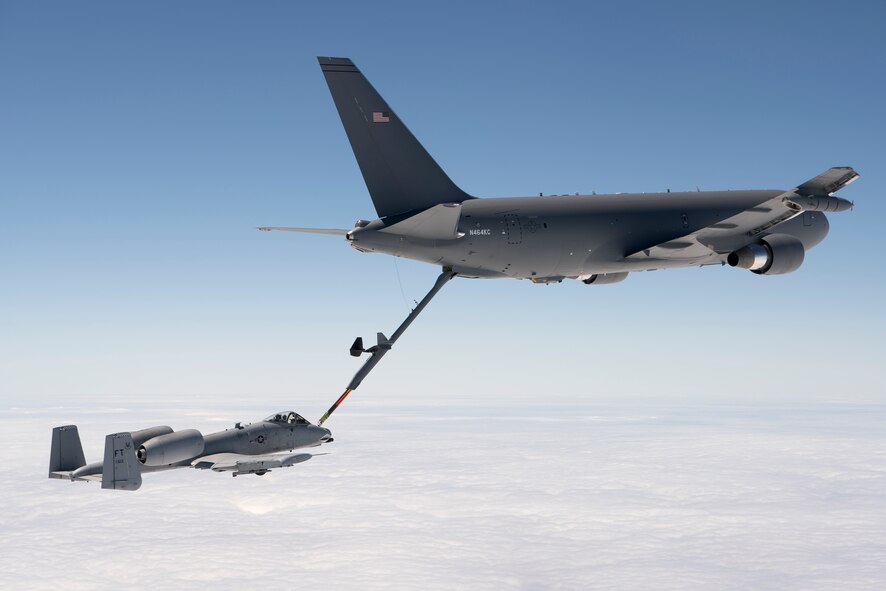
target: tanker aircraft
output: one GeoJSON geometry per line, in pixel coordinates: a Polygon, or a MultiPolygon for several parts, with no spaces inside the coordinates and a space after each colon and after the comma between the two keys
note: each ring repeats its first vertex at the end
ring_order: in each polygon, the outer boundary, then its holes
{"type": "Polygon", "coordinates": [[[799,268],[807,251],[822,241],[830,228],[824,213],[849,210],[853,203],[832,195],[859,176],[851,167],[835,167],[791,189],[676,192],[655,193],[476,198],[454,184],[362,74],[350,59],[322,57],[318,60],[379,218],[359,221],[350,229],[263,227],[259,229],[341,235],[358,251],[383,253],[430,263],[460,277],[528,279],[541,285],[575,279],[594,286],[622,281],[632,272],[671,268],[728,264],[762,275],[786,274],[799,268]]]}
{"type": "Polygon", "coordinates": [[[445,283],[455,277],[527,279],[537,284],[550,284],[573,278],[591,286],[621,282],[632,272],[726,264],[762,275],[782,275],[799,269],[807,251],[823,241],[830,225],[824,213],[850,210],[854,203],[833,194],[859,177],[851,167],[833,167],[791,189],[747,190],[477,198],[456,186],[349,58],[321,57],[317,58],[379,218],[357,221],[352,229],[332,229],[260,226],[263,231],[279,230],[343,236],[357,251],[382,253],[416,260],[442,267],[442,272],[429,292],[390,338],[378,332],[377,344],[365,349],[361,337],[349,348],[353,356],[370,355],[342,394],[317,423],[322,425],[351,392],[356,389],[445,283]]]}
{"type": "Polygon", "coordinates": [[[309,453],[292,453],[295,449],[319,446],[333,441],[330,430],[312,424],[297,413],[290,411],[273,414],[262,421],[245,425],[237,423],[233,428],[203,436],[200,431],[193,429],[175,431],[167,426],[158,426],[136,431],[106,435],[103,461],[86,464],[77,426],[71,425],[53,428],[52,437],[49,477],[74,481],[100,481],[103,489],[136,490],[142,485],[142,472],[152,472],[185,467],[232,473],[235,477],[242,474],[263,475],[275,468],[287,467],[306,461],[313,456],[309,453]]]}

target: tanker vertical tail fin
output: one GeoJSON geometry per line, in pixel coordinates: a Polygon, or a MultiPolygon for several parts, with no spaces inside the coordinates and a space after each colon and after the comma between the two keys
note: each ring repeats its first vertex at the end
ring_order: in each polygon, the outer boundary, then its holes
{"type": "Polygon", "coordinates": [[[349,58],[318,57],[318,60],[379,217],[420,211],[442,203],[459,203],[471,197],[454,184],[357,68],[349,58]]]}

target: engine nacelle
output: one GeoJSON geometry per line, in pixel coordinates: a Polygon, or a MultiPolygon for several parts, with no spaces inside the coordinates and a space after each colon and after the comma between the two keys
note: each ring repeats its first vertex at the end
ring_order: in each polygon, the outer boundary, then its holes
{"type": "Polygon", "coordinates": [[[805,250],[802,243],[795,237],[785,234],[773,234],[763,237],[759,243],[751,244],[728,255],[727,262],[730,266],[748,269],[757,274],[772,275],[783,274],[795,271],[800,267],[804,260],[805,250]]]}
{"type": "Polygon", "coordinates": [[[620,273],[616,273],[594,274],[580,280],[584,283],[590,285],[602,285],[618,283],[624,280],[628,276],[628,272],[622,272],[620,273]]]}
{"type": "Polygon", "coordinates": [[[204,447],[204,440],[202,435],[198,430],[189,429],[158,436],[148,440],[138,447],[136,455],[140,463],[147,466],[165,466],[193,458],[203,453],[204,447]]]}
{"type": "Polygon", "coordinates": [[[132,431],[130,434],[132,438],[133,443],[136,447],[141,445],[145,442],[156,437],[168,434],[173,433],[173,429],[168,426],[157,426],[136,431],[132,431]]]}

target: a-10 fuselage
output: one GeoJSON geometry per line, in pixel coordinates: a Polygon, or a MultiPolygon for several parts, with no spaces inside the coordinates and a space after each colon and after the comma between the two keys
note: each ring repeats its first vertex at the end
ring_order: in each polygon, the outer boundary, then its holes
{"type": "Polygon", "coordinates": [[[284,420],[276,421],[270,417],[265,420],[244,425],[239,424],[232,428],[210,434],[204,437],[204,451],[202,455],[210,455],[218,453],[237,453],[245,455],[256,455],[296,449],[318,445],[331,439],[330,430],[310,424],[289,423],[284,420]]]}
{"type": "Polygon", "coordinates": [[[145,471],[186,466],[201,458],[218,454],[238,454],[246,456],[255,456],[316,446],[332,440],[331,433],[328,429],[311,424],[296,413],[279,413],[264,420],[244,425],[238,423],[232,428],[202,436],[202,451],[170,463],[152,461],[151,453],[152,443],[156,448],[156,443],[165,444],[163,437],[171,439],[182,431],[141,441],[137,431],[132,434],[137,448],[137,456],[145,471]]]}
{"type": "MultiPolygon", "coordinates": [[[[784,192],[780,190],[751,190],[744,191],[692,192],[467,199],[462,204],[457,229],[460,237],[447,240],[431,240],[378,231],[398,220],[376,220],[350,231],[347,235],[353,247],[362,251],[379,252],[449,267],[462,276],[525,278],[542,282],[567,278],[584,278],[592,275],[697,265],[722,264],[729,253],[757,240],[746,232],[729,232],[728,224],[723,224],[716,253],[697,259],[624,259],[629,255],[712,226],[764,203],[784,192]]],[[[797,216],[778,225],[778,233],[796,236],[807,250],[822,241],[828,232],[828,221],[822,212],[797,216]]]]}

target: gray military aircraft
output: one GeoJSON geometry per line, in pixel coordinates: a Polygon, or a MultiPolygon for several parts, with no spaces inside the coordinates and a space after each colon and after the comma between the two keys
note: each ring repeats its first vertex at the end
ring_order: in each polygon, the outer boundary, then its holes
{"type": "Polygon", "coordinates": [[[803,263],[806,251],[823,241],[830,227],[824,213],[850,210],[854,204],[833,194],[859,177],[851,167],[834,167],[790,190],[752,190],[477,198],[456,187],[349,58],[317,58],[379,218],[372,220],[358,220],[352,230],[264,226],[263,231],[279,230],[343,236],[356,250],[404,257],[441,266],[443,270],[430,291],[389,339],[379,332],[376,345],[366,349],[359,337],[350,348],[351,355],[371,354],[344,391],[318,422],[321,426],[352,391],[356,389],[445,283],[455,277],[528,279],[537,284],[549,284],[572,278],[593,286],[621,282],[631,272],[682,267],[722,265],[747,269],[759,275],[778,275],[795,271],[803,263]]]}
{"type": "Polygon", "coordinates": [[[383,253],[438,265],[454,275],[476,278],[517,278],[545,285],[573,278],[593,286],[623,281],[630,272],[682,267],[730,264],[764,276],[790,273],[802,265],[806,251],[822,241],[830,229],[824,213],[848,210],[853,204],[832,194],[859,177],[851,167],[835,167],[789,190],[747,190],[488,198],[476,199],[455,185],[349,59],[319,57],[320,65],[379,217],[373,221],[359,220],[353,229],[331,229],[264,227],[259,229],[342,235],[358,251],[383,253]]]}
{"type": "Polygon", "coordinates": [[[296,413],[289,411],[274,414],[262,421],[246,425],[236,424],[233,428],[203,436],[197,429],[174,431],[167,425],[106,435],[103,461],[86,464],[77,426],[71,425],[53,428],[49,472],[49,477],[74,481],[100,481],[104,489],[137,490],[142,485],[141,473],[188,467],[231,473],[235,477],[242,474],[263,475],[275,468],[287,467],[306,461],[313,456],[308,453],[292,453],[295,449],[319,446],[334,441],[328,429],[314,425],[296,413]]]}

